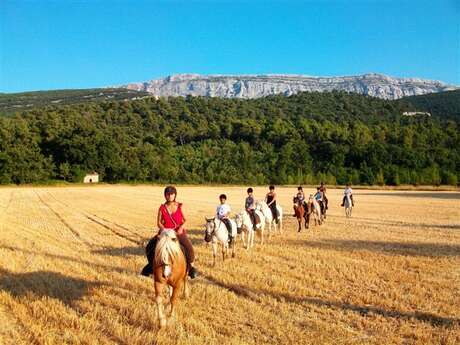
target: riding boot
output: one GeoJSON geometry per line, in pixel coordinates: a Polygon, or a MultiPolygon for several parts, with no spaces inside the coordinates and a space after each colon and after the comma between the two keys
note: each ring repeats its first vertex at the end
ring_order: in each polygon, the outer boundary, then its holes
{"type": "Polygon", "coordinates": [[[148,264],[142,269],[141,274],[141,275],[146,276],[153,274],[153,263],[156,245],[158,237],[154,236],[148,243],[145,250],[146,255],[148,262],[148,264]]]}

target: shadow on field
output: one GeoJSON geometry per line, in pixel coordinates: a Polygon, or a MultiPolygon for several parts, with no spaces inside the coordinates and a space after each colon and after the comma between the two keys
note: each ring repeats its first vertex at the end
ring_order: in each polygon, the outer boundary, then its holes
{"type": "Polygon", "coordinates": [[[397,242],[377,241],[355,240],[323,240],[316,242],[317,241],[301,240],[288,240],[289,244],[307,248],[347,251],[348,252],[358,250],[365,250],[384,253],[385,254],[413,256],[439,257],[456,256],[460,256],[460,246],[447,244],[425,243],[397,242]]]}
{"type": "Polygon", "coordinates": [[[0,268],[0,290],[5,291],[16,297],[48,297],[61,300],[64,303],[68,305],[84,296],[89,289],[102,285],[102,283],[92,282],[81,279],[69,277],[56,272],[46,271],[40,271],[24,273],[13,273],[0,268]]]}
{"type": "Polygon", "coordinates": [[[204,238],[204,225],[203,228],[199,228],[187,229],[187,232],[191,241],[194,246],[197,245],[201,245],[205,243],[204,238]]]}
{"type": "Polygon", "coordinates": [[[40,256],[45,257],[51,258],[54,260],[59,260],[67,262],[71,264],[73,263],[86,265],[88,267],[93,268],[97,270],[100,269],[108,271],[112,271],[125,274],[128,273],[132,273],[132,271],[126,269],[113,266],[95,263],[91,261],[88,261],[68,256],[52,254],[44,252],[32,251],[9,246],[0,246],[0,249],[7,249],[13,251],[18,251],[28,255],[28,256],[32,262],[35,256],[40,257],[40,256]]]}
{"type": "Polygon", "coordinates": [[[128,255],[143,256],[145,255],[145,248],[142,246],[136,246],[134,247],[105,247],[102,249],[96,250],[92,250],[91,253],[94,254],[102,255],[117,256],[124,256],[128,255]]]}
{"type": "Polygon", "coordinates": [[[438,224],[416,223],[412,223],[400,221],[391,221],[365,217],[354,217],[351,219],[361,222],[365,222],[374,225],[392,226],[397,227],[420,228],[428,228],[449,229],[460,229],[460,224],[438,224]]]}
{"type": "Polygon", "coordinates": [[[211,276],[205,275],[203,282],[215,285],[230,291],[241,297],[251,300],[257,303],[262,303],[262,297],[267,296],[276,300],[282,303],[288,302],[298,304],[305,306],[308,304],[323,307],[329,307],[335,309],[341,309],[345,311],[350,311],[358,313],[362,316],[375,314],[380,316],[400,319],[415,320],[429,323],[434,326],[451,327],[451,326],[460,325],[460,319],[447,317],[442,317],[431,313],[419,312],[404,312],[393,310],[388,310],[374,306],[362,306],[336,301],[329,301],[314,297],[307,297],[291,295],[287,293],[278,293],[264,289],[257,290],[246,286],[223,282],[211,276]]]}
{"type": "Polygon", "coordinates": [[[439,192],[436,191],[432,192],[384,192],[380,193],[372,192],[366,192],[362,193],[357,191],[356,195],[365,196],[392,196],[405,197],[424,198],[428,198],[448,200],[460,200],[460,193],[456,192],[439,192]]]}

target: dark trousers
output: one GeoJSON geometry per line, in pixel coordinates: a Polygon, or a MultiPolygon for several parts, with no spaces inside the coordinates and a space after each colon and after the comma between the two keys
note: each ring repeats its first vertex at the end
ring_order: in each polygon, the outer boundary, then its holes
{"type": "Polygon", "coordinates": [[[228,218],[224,218],[220,220],[225,224],[225,225],[228,231],[230,236],[232,235],[232,228],[230,220],[228,218]]]}
{"type": "Polygon", "coordinates": [[[274,220],[275,220],[277,224],[278,222],[278,217],[277,213],[276,202],[273,202],[269,207],[272,213],[272,216],[274,220]]]}
{"type": "Polygon", "coordinates": [[[251,210],[247,210],[248,213],[253,224],[255,225],[256,223],[256,219],[255,210],[253,209],[249,209],[251,210]]]}

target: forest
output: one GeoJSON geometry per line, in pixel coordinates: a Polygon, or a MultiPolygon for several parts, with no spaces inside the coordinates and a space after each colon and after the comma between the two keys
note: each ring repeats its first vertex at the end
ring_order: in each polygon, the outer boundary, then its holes
{"type": "MultiPolygon", "coordinates": [[[[145,182],[249,184],[311,184],[323,181],[328,184],[398,185],[403,184],[422,185],[457,184],[460,170],[460,146],[459,123],[456,111],[438,109],[432,117],[424,116],[407,117],[401,114],[409,109],[425,110],[408,101],[392,101],[341,92],[313,92],[287,96],[281,95],[249,100],[195,97],[179,98],[163,98],[145,97],[133,100],[105,100],[65,104],[47,104],[0,117],[0,184],[44,183],[55,181],[81,182],[85,173],[97,171],[104,182],[145,182]]],[[[458,92],[454,92],[452,97],[458,97],[458,92]]]]}

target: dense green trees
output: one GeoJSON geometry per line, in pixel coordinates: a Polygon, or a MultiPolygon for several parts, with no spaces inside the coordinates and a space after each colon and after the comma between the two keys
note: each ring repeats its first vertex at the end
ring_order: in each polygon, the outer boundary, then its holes
{"type": "Polygon", "coordinates": [[[330,184],[351,182],[357,184],[457,184],[460,170],[460,137],[457,121],[423,117],[408,118],[400,115],[405,109],[403,103],[338,92],[326,93],[304,93],[289,97],[275,96],[252,100],[224,99],[195,97],[160,99],[149,98],[127,101],[109,101],[45,107],[34,109],[11,118],[0,118],[0,183],[25,183],[59,179],[78,182],[87,171],[98,171],[104,181],[143,181],[199,183],[203,182],[259,184],[270,183],[314,183],[323,180],[330,184]]]}

